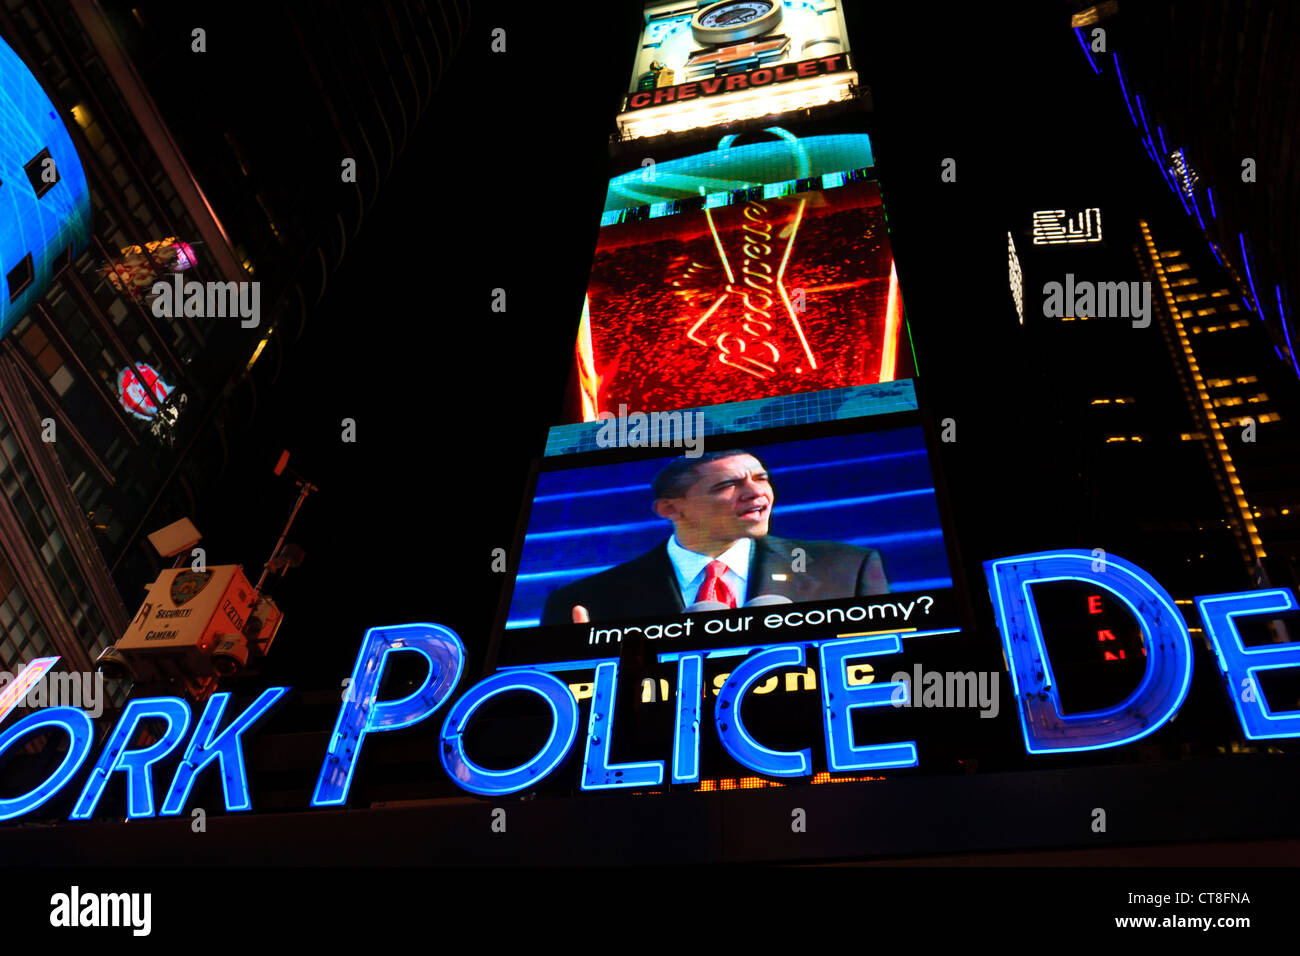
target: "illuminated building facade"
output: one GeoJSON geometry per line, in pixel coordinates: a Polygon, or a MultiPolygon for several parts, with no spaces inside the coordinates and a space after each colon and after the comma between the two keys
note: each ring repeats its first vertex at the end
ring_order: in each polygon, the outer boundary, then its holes
{"type": "Polygon", "coordinates": [[[424,112],[466,26],[465,4],[380,5],[362,14],[327,3],[310,12],[263,11],[263,25],[250,33],[238,12],[210,11],[200,31],[173,5],[55,1],[0,5],[0,260],[3,264],[0,315],[0,670],[13,671],[36,656],[57,654],[68,671],[91,672],[96,654],[124,632],[143,586],[160,568],[144,535],[185,515],[203,522],[202,501],[221,476],[291,340],[298,338],[414,125],[424,112]],[[261,83],[246,67],[261,57],[281,83],[255,92],[262,109],[247,109],[235,75],[261,83]],[[330,200],[302,202],[304,188],[330,200]],[[394,62],[403,64],[401,84],[391,79],[394,62]],[[198,287],[198,296],[159,296],[198,287]]]}
{"type": "MultiPolygon", "coordinates": [[[[1090,180],[1059,188],[1077,198],[1076,207],[1020,209],[1011,233],[1018,255],[1009,275],[1017,322],[1026,327],[1011,347],[1044,393],[1053,392],[1050,407],[1024,415],[1025,424],[1053,449],[1035,468],[1043,478],[1024,492],[1046,510],[1054,499],[1086,503],[1072,514],[1080,532],[1133,555],[1172,587],[1193,628],[1192,595],[1202,588],[1300,585],[1296,491],[1285,462],[1294,458],[1297,436],[1289,419],[1300,395],[1287,294],[1288,238],[1275,234],[1278,215],[1297,185],[1293,164],[1280,163],[1289,127],[1257,127],[1253,110],[1232,107],[1233,97],[1286,111],[1288,96],[1269,96],[1276,38],[1294,31],[1294,14],[1278,8],[1266,16],[1273,32],[1261,32],[1263,12],[1209,2],[1184,7],[1092,5],[1074,30],[1093,114],[1119,119],[1146,159],[1122,159],[1090,180]],[[1099,293],[1085,302],[1067,292],[1065,309],[1044,310],[1046,282],[1064,284],[1067,276],[1099,293]],[[1106,314],[1107,294],[1146,291],[1150,290],[1147,316],[1106,314]],[[1082,241],[1084,214],[1096,207],[1100,234],[1095,244],[1082,241]],[[1255,153],[1270,173],[1258,180],[1242,158],[1255,153]],[[1075,361],[1043,365],[1034,356],[1067,355],[1075,361]],[[1134,192],[1122,177],[1145,184],[1134,192]]],[[[996,541],[997,528],[979,532],[996,541]]]]}
{"type": "MultiPolygon", "coordinates": [[[[1255,548],[1273,551],[1225,415],[1252,396],[1250,340],[1238,360],[1198,349],[1195,320],[1236,327],[1213,274],[1183,252],[1162,218],[1115,209],[1103,195],[1030,207],[1013,224],[996,217],[990,260],[1001,266],[1004,233],[1014,301],[974,300],[952,318],[988,337],[961,357],[966,377],[945,384],[916,373],[895,268],[859,96],[710,124],[670,123],[669,105],[800,82],[776,60],[774,4],[729,2],[678,8],[678,31],[761,24],[767,32],[714,39],[729,53],[653,61],[625,96],[647,95],[666,128],[612,143],[613,164],[584,305],[558,320],[572,374],[571,399],[534,467],[508,567],[502,605],[483,674],[474,675],[458,638],[439,623],[371,627],[341,689],[334,672],[245,742],[258,813],[223,821],[224,838],[185,848],[203,858],[272,863],[290,845],[296,860],[662,862],[853,857],[1126,844],[1295,832],[1288,798],[1298,771],[1282,732],[1240,761],[1194,760],[1276,728],[1224,695],[1219,666],[1230,628],[1191,600],[1253,585],[1255,548]],[[837,546],[804,549],[815,571],[768,551],[732,607],[707,607],[666,573],[629,582],[628,570],[667,539],[646,498],[664,461],[701,436],[711,449],[755,442],[780,491],[774,525],[786,541],[837,546]],[[1003,681],[1000,714],[935,699],[925,673],[1003,681]],[[954,552],[941,486],[945,475],[965,490],[965,575],[954,552]],[[1090,794],[1104,791],[1115,808],[1110,832],[1089,826],[1090,794]],[[851,598],[805,599],[848,566],[851,598]],[[932,433],[958,433],[940,469],[932,433]],[[1119,733],[1078,726],[1106,708],[1119,733]],[[380,681],[420,690],[377,702],[380,681]],[[969,401],[944,419],[945,386],[969,401]],[[805,831],[791,825],[791,800],[816,823],[805,831]],[[1160,656],[1159,678],[1146,682],[1144,660],[1160,656]],[[1127,705],[1139,686],[1160,699],[1127,705]],[[1050,713],[1055,698],[1075,724],[1050,713]]],[[[451,588],[425,587],[417,621],[443,620],[451,588]]],[[[185,806],[221,807],[220,779],[211,769],[185,806]]],[[[36,813],[67,821],[81,781],[74,781],[36,813]]],[[[185,776],[179,747],[156,767],[156,789],[185,776]]],[[[23,858],[41,844],[15,826],[1,836],[23,858]]],[[[127,814],[119,773],[99,815],[127,814]]],[[[164,827],[145,822],[140,839],[166,858],[164,827]]],[[[134,407],[160,402],[147,373],[138,376],[134,407]]],[[[47,841],[74,840],[59,826],[47,841]]]]}
{"type": "MultiPolygon", "coordinates": [[[[1132,104],[1140,98],[1154,147],[1171,182],[1182,190],[1187,215],[1215,245],[1218,257],[1230,268],[1251,309],[1264,318],[1263,326],[1296,377],[1300,375],[1291,354],[1298,345],[1291,294],[1300,282],[1300,244],[1292,224],[1300,213],[1300,165],[1296,161],[1300,106],[1289,71],[1289,53],[1300,39],[1300,11],[1287,4],[1240,4],[1225,0],[1122,5],[1099,25],[1108,28],[1109,48],[1117,53],[1132,104]]],[[[1110,56],[1099,56],[1097,65],[1113,84],[1110,56]]]]}

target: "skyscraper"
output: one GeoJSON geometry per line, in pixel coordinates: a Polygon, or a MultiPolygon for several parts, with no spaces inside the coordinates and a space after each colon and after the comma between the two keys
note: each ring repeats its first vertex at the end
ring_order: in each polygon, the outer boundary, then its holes
{"type": "Polygon", "coordinates": [[[58,655],[72,671],[89,672],[96,654],[121,634],[160,562],[144,535],[185,515],[202,522],[202,503],[217,483],[291,342],[300,336],[434,90],[466,28],[463,4],[383,4],[359,13],[338,5],[267,10],[261,29],[247,32],[238,11],[212,10],[198,27],[167,5],[75,2],[15,3],[0,11],[0,88],[5,120],[0,136],[4,290],[0,348],[0,439],[5,493],[0,499],[0,669],[13,670],[35,656],[58,655]],[[264,86],[254,99],[240,93],[240,81],[264,86]]]}

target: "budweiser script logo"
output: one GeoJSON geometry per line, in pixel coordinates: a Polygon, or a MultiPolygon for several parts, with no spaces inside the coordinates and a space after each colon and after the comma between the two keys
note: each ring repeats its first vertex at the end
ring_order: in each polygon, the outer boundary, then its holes
{"type": "Polygon", "coordinates": [[[684,262],[673,284],[686,312],[675,320],[689,324],[686,337],[704,347],[716,350],[719,362],[760,379],[770,378],[794,365],[794,372],[801,373],[818,367],[783,281],[807,200],[799,199],[790,218],[781,223],[782,207],[757,201],[747,202],[741,210],[741,226],[725,238],[739,247],[740,256],[728,255],[727,241],[720,235],[710,210],[704,210],[726,281],[721,290],[707,288],[705,284],[721,282],[717,267],[695,261],[684,262]],[[733,259],[739,264],[739,275],[733,270],[733,259]]]}

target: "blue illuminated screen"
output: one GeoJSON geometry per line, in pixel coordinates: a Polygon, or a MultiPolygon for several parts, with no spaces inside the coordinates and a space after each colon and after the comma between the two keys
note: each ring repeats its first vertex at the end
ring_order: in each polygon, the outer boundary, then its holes
{"type": "MultiPolygon", "coordinates": [[[[725,445],[711,444],[709,451],[740,448],[759,457],[771,476],[773,491],[769,537],[806,542],[834,542],[880,552],[890,594],[953,586],[922,428],[914,426],[866,433],[763,444],[745,443],[743,436],[727,436],[725,445]]],[[[539,475],[520,559],[506,628],[523,628],[541,625],[546,600],[555,590],[661,548],[674,528],[652,510],[651,482],[672,455],[631,462],[546,471],[539,475]]],[[[822,597],[853,597],[852,593],[822,597]]]]}
{"type": "Polygon", "coordinates": [[[90,202],[86,178],[71,137],[47,94],[16,53],[0,39],[0,336],[4,335],[48,290],[59,263],[83,249],[89,238],[90,202]]]}

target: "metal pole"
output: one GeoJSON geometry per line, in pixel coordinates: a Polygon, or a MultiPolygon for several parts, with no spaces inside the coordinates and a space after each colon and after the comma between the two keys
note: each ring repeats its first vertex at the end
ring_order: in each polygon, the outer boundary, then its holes
{"type": "Polygon", "coordinates": [[[269,557],[255,586],[255,591],[260,594],[265,580],[269,572],[271,562],[279,552],[298,513],[305,499],[311,492],[320,489],[305,480],[298,482],[301,490],[286,524],[269,557]]]}

